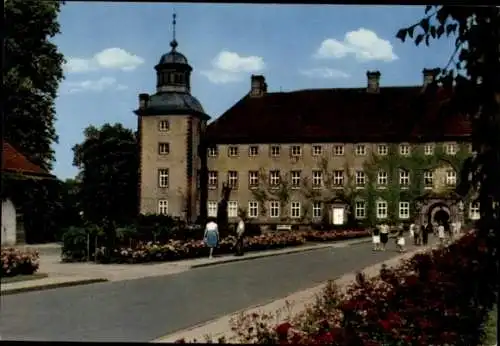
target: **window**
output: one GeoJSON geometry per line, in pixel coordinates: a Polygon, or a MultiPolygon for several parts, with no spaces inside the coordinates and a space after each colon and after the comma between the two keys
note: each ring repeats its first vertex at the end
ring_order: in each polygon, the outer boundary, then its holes
{"type": "Polygon", "coordinates": [[[474,202],[469,205],[469,218],[472,220],[479,220],[480,218],[480,206],[479,202],[474,202]]]}
{"type": "Polygon", "coordinates": [[[248,205],[248,217],[253,218],[257,218],[258,216],[258,202],[256,201],[250,201],[248,205]]]}
{"type": "Polygon", "coordinates": [[[355,148],[355,154],[358,156],[362,156],[366,155],[366,146],[362,144],[357,144],[355,148]]]}
{"type": "Polygon", "coordinates": [[[335,145],[334,148],[334,155],[337,156],[343,156],[344,154],[344,146],[342,145],[335,145]]]}
{"type": "Polygon", "coordinates": [[[217,217],[217,215],[218,203],[215,201],[208,201],[207,204],[207,216],[210,217],[217,217]]]}
{"type": "Polygon", "coordinates": [[[300,187],[301,179],[301,171],[291,171],[291,184],[292,188],[298,188],[300,187]]]}
{"type": "Polygon", "coordinates": [[[321,156],[322,154],[322,146],[320,145],[313,145],[312,150],[312,155],[315,156],[321,156]]]}
{"type": "Polygon", "coordinates": [[[218,172],[216,171],[209,171],[208,174],[208,187],[212,189],[217,188],[218,184],[218,172]]]}
{"type": "Polygon", "coordinates": [[[450,186],[454,186],[456,185],[457,177],[456,172],[453,170],[451,169],[446,171],[446,175],[445,180],[446,185],[450,186]]]}
{"type": "Polygon", "coordinates": [[[292,147],[291,145],[290,152],[291,156],[296,157],[301,156],[302,154],[302,150],[301,146],[297,145],[293,145],[292,147]]]}
{"type": "Polygon", "coordinates": [[[158,124],[158,130],[161,132],[165,132],[169,131],[170,127],[169,125],[170,125],[168,120],[160,120],[158,124]]]}
{"type": "Polygon", "coordinates": [[[228,171],[228,186],[234,189],[237,189],[238,185],[238,172],[236,171],[228,171]]]}
{"type": "Polygon", "coordinates": [[[315,201],[312,205],[312,217],[314,218],[318,218],[322,217],[322,206],[321,202],[315,201]]]}
{"type": "Polygon", "coordinates": [[[358,219],[362,219],[366,217],[366,205],[365,201],[356,201],[355,204],[355,218],[358,219]]]}
{"type": "Polygon", "coordinates": [[[236,201],[228,201],[227,211],[228,213],[228,217],[233,218],[238,217],[238,202],[236,201]]]}
{"type": "Polygon", "coordinates": [[[291,214],[291,218],[300,218],[301,216],[301,207],[300,202],[296,201],[292,201],[291,204],[291,210],[290,208],[291,214]]]}
{"type": "Polygon", "coordinates": [[[313,170],[315,171],[312,171],[313,180],[312,182],[313,188],[319,188],[322,186],[323,180],[323,172],[318,170],[313,170]]]}
{"type": "Polygon", "coordinates": [[[399,148],[400,150],[400,155],[406,156],[410,154],[410,146],[407,144],[401,144],[399,148]]]}
{"type": "Polygon", "coordinates": [[[158,201],[158,214],[165,215],[169,214],[168,213],[168,200],[165,200],[163,199],[158,201]]]}
{"type": "Polygon", "coordinates": [[[270,171],[269,180],[269,184],[274,187],[278,186],[280,183],[280,171],[278,170],[272,170],[274,171],[270,171]]]}
{"type": "Polygon", "coordinates": [[[250,188],[257,187],[259,183],[259,172],[257,171],[249,171],[248,176],[249,180],[248,183],[250,188]]]}
{"type": "Polygon", "coordinates": [[[399,218],[402,219],[409,219],[410,217],[410,203],[408,202],[399,202],[399,218]]]}
{"type": "Polygon", "coordinates": [[[385,171],[379,171],[377,175],[377,184],[383,186],[388,184],[388,173],[385,171]]]}
{"type": "Polygon", "coordinates": [[[279,157],[280,155],[280,146],[276,145],[272,145],[270,148],[270,153],[272,157],[279,157]]]}
{"type": "Polygon", "coordinates": [[[270,201],[269,204],[269,216],[272,218],[278,218],[280,215],[280,202],[278,201],[270,201]]]}
{"type": "Polygon", "coordinates": [[[399,176],[400,185],[404,187],[408,187],[410,183],[410,179],[409,172],[405,170],[400,170],[400,178],[399,176]]]}
{"type": "Polygon", "coordinates": [[[427,156],[435,154],[434,153],[434,145],[430,144],[426,144],[424,147],[424,155],[428,155],[427,156]]]}
{"type": "Polygon", "coordinates": [[[356,171],[355,175],[355,179],[356,185],[360,186],[364,186],[366,182],[366,177],[364,172],[362,171],[356,171]]]}
{"type": "Polygon", "coordinates": [[[228,149],[228,156],[231,157],[237,157],[239,153],[238,148],[237,146],[229,146],[228,149]]]}
{"type": "Polygon", "coordinates": [[[159,155],[168,155],[170,151],[169,143],[159,143],[158,147],[158,151],[159,155]]]}
{"type": "Polygon", "coordinates": [[[336,186],[343,186],[344,184],[344,171],[342,170],[335,170],[333,173],[333,185],[336,186]]]}
{"type": "Polygon", "coordinates": [[[253,157],[258,156],[259,150],[258,146],[250,146],[249,149],[249,156],[253,157]]]}
{"type": "Polygon", "coordinates": [[[445,151],[447,155],[455,155],[457,152],[457,145],[454,143],[447,143],[445,147],[445,151]]]}
{"type": "Polygon", "coordinates": [[[424,172],[424,188],[427,189],[432,189],[433,185],[433,172],[428,170],[424,172]]]}
{"type": "Polygon", "coordinates": [[[169,184],[169,170],[167,169],[159,169],[158,172],[158,186],[161,188],[167,188],[169,184]]]}
{"type": "Polygon", "coordinates": [[[215,147],[209,147],[208,150],[208,156],[211,157],[217,157],[218,155],[218,149],[215,145],[215,147]]]}
{"type": "Polygon", "coordinates": [[[376,206],[376,217],[379,219],[386,219],[388,215],[388,209],[387,202],[385,201],[377,201],[376,206]]]}
{"type": "Polygon", "coordinates": [[[388,149],[387,145],[383,144],[377,146],[377,151],[378,155],[383,156],[389,155],[388,154],[388,149]]]}

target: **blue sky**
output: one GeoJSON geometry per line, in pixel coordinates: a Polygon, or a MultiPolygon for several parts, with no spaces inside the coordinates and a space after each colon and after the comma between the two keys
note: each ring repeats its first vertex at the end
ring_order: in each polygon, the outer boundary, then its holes
{"type": "Polygon", "coordinates": [[[84,128],[90,125],[100,126],[106,123],[119,122],[135,131],[137,119],[132,111],[137,108],[139,92],[153,93],[155,89],[155,73],[153,68],[162,54],[170,50],[172,12],[176,10],[178,51],[186,55],[194,71],[192,75],[192,94],[200,100],[205,110],[212,118],[216,118],[250,90],[250,74],[264,74],[269,91],[284,91],[314,88],[365,87],[367,70],[380,70],[382,86],[409,85],[422,84],[422,68],[443,67],[448,60],[453,47],[452,40],[440,40],[428,48],[416,47],[411,43],[402,43],[394,37],[398,29],[416,22],[424,13],[424,6],[372,6],[193,4],[69,2],[62,9],[60,17],[61,33],[54,40],[66,58],[65,76],[56,103],[59,144],[55,144],[56,160],[53,172],[61,179],[74,177],[78,170],[72,166],[74,144],[82,142],[84,128]]]}

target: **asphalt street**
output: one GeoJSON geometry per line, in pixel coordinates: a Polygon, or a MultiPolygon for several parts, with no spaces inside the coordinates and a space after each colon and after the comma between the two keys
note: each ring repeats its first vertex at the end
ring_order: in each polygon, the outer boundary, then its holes
{"type": "Polygon", "coordinates": [[[392,240],[386,252],[371,252],[371,244],[360,244],[342,248],[333,248],[224,264],[194,269],[174,275],[147,278],[127,281],[111,282],[11,295],[1,297],[0,333],[2,340],[77,341],[124,341],[147,342],[168,334],[253,306],[264,304],[345,274],[398,255],[392,240]]]}

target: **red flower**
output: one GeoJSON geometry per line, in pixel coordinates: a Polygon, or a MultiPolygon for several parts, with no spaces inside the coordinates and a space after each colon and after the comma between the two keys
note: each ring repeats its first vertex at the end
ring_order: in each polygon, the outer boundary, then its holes
{"type": "Polygon", "coordinates": [[[388,331],[392,329],[390,321],[386,320],[380,320],[379,322],[382,327],[385,331],[388,331]]]}
{"type": "Polygon", "coordinates": [[[286,340],[288,336],[288,333],[291,327],[292,327],[290,323],[288,322],[284,322],[276,327],[276,333],[278,334],[278,338],[281,340],[285,339],[286,340]]]}

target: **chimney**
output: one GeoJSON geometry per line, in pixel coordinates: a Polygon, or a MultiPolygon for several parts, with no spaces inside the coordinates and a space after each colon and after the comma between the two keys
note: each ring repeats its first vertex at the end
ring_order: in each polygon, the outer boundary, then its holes
{"type": "Polygon", "coordinates": [[[431,69],[426,69],[424,68],[422,72],[423,76],[423,89],[424,89],[435,81],[436,76],[439,74],[440,70],[439,68],[431,69]]]}
{"type": "Polygon", "coordinates": [[[253,97],[260,97],[266,94],[267,90],[267,85],[265,81],[265,77],[262,75],[252,75],[251,78],[251,87],[250,96],[253,97]]]}
{"type": "Polygon", "coordinates": [[[380,79],[381,73],[378,71],[367,71],[367,92],[370,93],[379,93],[380,89],[380,79]]]}
{"type": "Polygon", "coordinates": [[[149,95],[144,93],[140,93],[142,94],[139,94],[139,109],[143,109],[147,108],[149,99],[149,95]]]}

